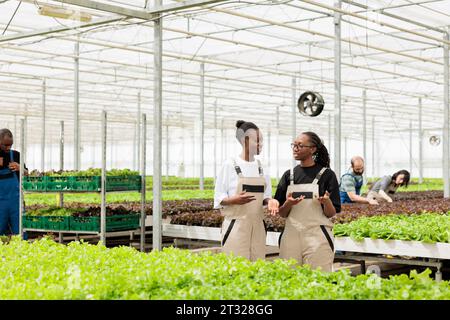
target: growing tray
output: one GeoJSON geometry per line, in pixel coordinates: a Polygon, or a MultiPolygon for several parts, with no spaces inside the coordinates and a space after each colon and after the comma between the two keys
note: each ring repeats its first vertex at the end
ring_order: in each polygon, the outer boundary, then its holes
{"type": "MultiPolygon", "coordinates": [[[[127,214],[129,215],[124,215],[106,216],[106,231],[108,232],[112,231],[131,230],[139,228],[140,224],[140,214],[127,214]]],[[[70,227],[71,231],[89,231],[100,232],[100,216],[94,217],[70,217],[70,227]]]]}
{"type": "MultiPolygon", "coordinates": [[[[23,188],[25,191],[38,192],[101,192],[101,176],[43,176],[41,177],[23,177],[23,188]]],[[[106,191],[141,191],[141,176],[106,176],[106,191]]]]}
{"type": "Polygon", "coordinates": [[[22,224],[24,228],[34,229],[51,230],[63,230],[70,231],[70,217],[62,216],[30,216],[24,215],[22,218],[22,224]]]}
{"type": "MultiPolygon", "coordinates": [[[[59,216],[30,216],[24,215],[22,220],[23,228],[33,229],[63,231],[83,231],[100,232],[100,217],[77,217],[69,216],[71,217],[59,216]]],[[[106,216],[106,232],[115,231],[132,230],[140,227],[140,214],[129,214],[125,215],[106,216]]]]}

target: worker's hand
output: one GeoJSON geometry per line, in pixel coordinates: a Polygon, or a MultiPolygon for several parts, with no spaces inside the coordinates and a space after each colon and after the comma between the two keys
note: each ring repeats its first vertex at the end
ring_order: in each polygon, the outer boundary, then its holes
{"type": "Polygon", "coordinates": [[[297,198],[293,198],[293,194],[292,192],[288,194],[286,201],[289,204],[287,205],[293,206],[298,204],[306,197],[303,195],[297,198]]]}
{"type": "Polygon", "coordinates": [[[377,200],[373,199],[369,199],[368,201],[370,205],[378,205],[379,204],[377,200]]]}
{"type": "Polygon", "coordinates": [[[237,195],[233,196],[229,198],[229,201],[231,204],[240,205],[246,204],[252,201],[256,200],[255,196],[247,194],[245,190],[237,195]]]}
{"type": "Polygon", "coordinates": [[[390,198],[386,200],[388,201],[386,202],[392,203],[394,201],[390,198]]]}
{"type": "Polygon", "coordinates": [[[318,198],[319,202],[324,205],[329,202],[331,202],[330,197],[330,195],[328,191],[326,191],[324,195],[318,198]]]}
{"type": "Polygon", "coordinates": [[[274,216],[278,214],[279,210],[279,202],[275,199],[270,199],[268,203],[268,206],[269,214],[274,216]]]}
{"type": "Polygon", "coordinates": [[[20,171],[20,164],[16,162],[10,162],[8,167],[9,167],[10,170],[14,172],[16,172],[20,171]]]}

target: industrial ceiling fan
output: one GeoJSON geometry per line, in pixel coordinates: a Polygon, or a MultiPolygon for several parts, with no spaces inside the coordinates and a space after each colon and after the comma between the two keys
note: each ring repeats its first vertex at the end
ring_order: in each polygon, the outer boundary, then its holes
{"type": "Polygon", "coordinates": [[[305,92],[299,97],[297,105],[300,113],[306,116],[314,117],[320,115],[323,110],[324,106],[324,101],[322,97],[319,93],[310,91],[306,91],[308,92],[305,92]]]}

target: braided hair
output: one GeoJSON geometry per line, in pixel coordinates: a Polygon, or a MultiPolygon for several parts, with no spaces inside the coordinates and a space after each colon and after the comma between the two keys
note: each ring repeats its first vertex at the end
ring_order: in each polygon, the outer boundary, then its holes
{"type": "Polygon", "coordinates": [[[313,156],[314,161],[320,165],[320,166],[328,168],[330,167],[330,157],[328,151],[320,137],[315,133],[313,132],[303,132],[302,134],[307,135],[310,141],[317,149],[313,156]]]}

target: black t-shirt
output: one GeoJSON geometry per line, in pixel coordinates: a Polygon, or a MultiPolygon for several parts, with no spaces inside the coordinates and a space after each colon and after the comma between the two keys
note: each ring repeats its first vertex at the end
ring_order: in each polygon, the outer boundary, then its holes
{"type": "MultiPolygon", "coordinates": [[[[11,161],[10,152],[6,152],[2,150],[0,150],[0,158],[3,158],[3,164],[4,165],[0,165],[0,169],[5,169],[9,167],[10,162],[16,162],[20,164],[20,153],[17,151],[13,150],[13,161],[11,161]]],[[[16,172],[17,177],[19,178],[19,172],[16,172]]],[[[28,170],[26,167],[25,165],[25,169],[28,170]]],[[[0,163],[1,164],[1,160],[0,163]]]]}
{"type": "MultiPolygon", "coordinates": [[[[329,168],[327,168],[318,182],[319,188],[319,196],[323,196],[327,190],[330,194],[330,198],[338,214],[341,210],[341,205],[339,191],[339,185],[335,173],[329,168]]],[[[308,167],[302,167],[298,164],[294,169],[294,184],[307,184],[312,183],[322,168],[322,166],[315,164],[314,166],[308,167]]],[[[279,201],[281,207],[286,200],[286,195],[287,189],[290,183],[290,169],[283,174],[283,175],[278,184],[274,198],[279,201]]]]}

